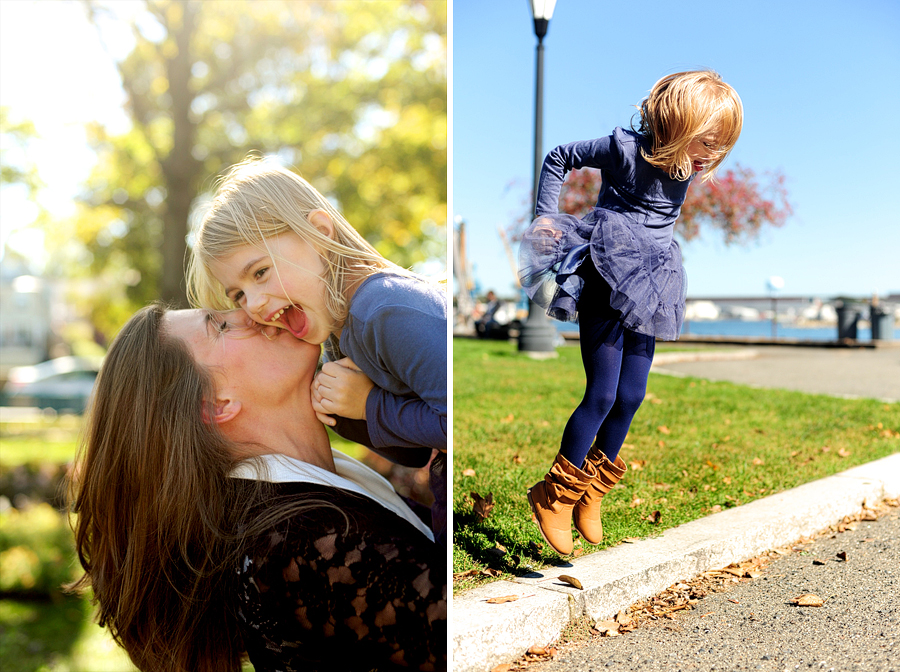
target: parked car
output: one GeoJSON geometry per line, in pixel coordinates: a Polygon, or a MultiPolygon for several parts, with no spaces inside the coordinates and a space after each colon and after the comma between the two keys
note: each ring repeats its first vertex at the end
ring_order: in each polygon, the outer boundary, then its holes
{"type": "Polygon", "coordinates": [[[26,406],[44,408],[76,413],[83,413],[89,400],[100,366],[100,360],[93,358],[69,357],[61,357],[30,366],[13,367],[9,370],[8,379],[0,396],[0,404],[8,406],[26,406]]]}

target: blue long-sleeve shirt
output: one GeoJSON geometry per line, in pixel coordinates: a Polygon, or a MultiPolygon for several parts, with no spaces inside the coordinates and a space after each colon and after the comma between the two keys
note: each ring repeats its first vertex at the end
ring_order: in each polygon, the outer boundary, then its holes
{"type": "Polygon", "coordinates": [[[428,448],[427,453],[415,454],[396,460],[409,466],[425,465],[433,448],[446,451],[447,439],[447,299],[442,288],[414,278],[379,272],[367,278],[356,290],[350,302],[349,314],[341,333],[339,345],[340,353],[326,352],[327,358],[348,357],[376,384],[367,397],[365,428],[358,422],[336,417],[335,431],[340,435],[373,447],[384,455],[386,449],[402,449],[385,456],[401,455],[405,449],[428,448]]]}
{"type": "Polygon", "coordinates": [[[543,164],[538,186],[535,217],[558,213],[558,198],[567,172],[584,168],[601,169],[602,181],[596,205],[615,212],[626,213],[637,223],[647,228],[658,243],[668,245],[672,238],[674,224],[693,178],[681,181],[673,179],[663,170],[648,163],[641,154],[641,147],[648,148],[649,142],[639,134],[617,127],[610,136],[558,146],[548,153],[543,164]]]}

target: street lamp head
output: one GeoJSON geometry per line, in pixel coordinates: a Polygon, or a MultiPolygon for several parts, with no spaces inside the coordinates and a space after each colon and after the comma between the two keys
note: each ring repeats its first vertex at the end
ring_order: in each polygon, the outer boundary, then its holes
{"type": "Polygon", "coordinates": [[[556,0],[530,0],[531,8],[534,20],[535,33],[539,40],[543,39],[547,32],[550,20],[554,11],[556,0]]]}

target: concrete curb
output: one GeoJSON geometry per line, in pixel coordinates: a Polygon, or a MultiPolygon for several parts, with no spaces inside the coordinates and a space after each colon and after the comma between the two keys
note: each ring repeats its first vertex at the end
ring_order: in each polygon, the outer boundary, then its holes
{"type": "Polygon", "coordinates": [[[570,564],[549,568],[509,581],[498,581],[453,597],[452,620],[453,626],[452,663],[453,672],[487,672],[497,665],[517,659],[532,645],[546,645],[557,639],[571,619],[586,615],[596,619],[608,618],[639,600],[649,597],[681,580],[752,557],[814,533],[860,511],[866,502],[873,504],[885,498],[900,498],[900,452],[859,467],[667,530],[660,537],[624,544],[573,560],[570,564]],[[574,575],[584,585],[580,591],[556,579],[561,574],[574,575]],[[489,598],[509,595],[519,596],[519,600],[501,604],[487,604],[489,598]]]}
{"type": "Polygon", "coordinates": [[[653,360],[651,368],[673,363],[703,361],[732,361],[753,359],[759,357],[759,351],[754,349],[747,348],[743,348],[739,350],[727,351],[682,351],[666,352],[655,354],[653,360]]]}

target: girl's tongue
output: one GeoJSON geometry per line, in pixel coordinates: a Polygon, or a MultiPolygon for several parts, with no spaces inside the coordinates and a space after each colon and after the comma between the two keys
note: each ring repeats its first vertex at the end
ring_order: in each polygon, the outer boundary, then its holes
{"type": "Polygon", "coordinates": [[[304,311],[293,306],[288,306],[279,321],[284,325],[286,329],[292,333],[296,338],[301,339],[305,336],[308,330],[308,321],[304,311]]]}

